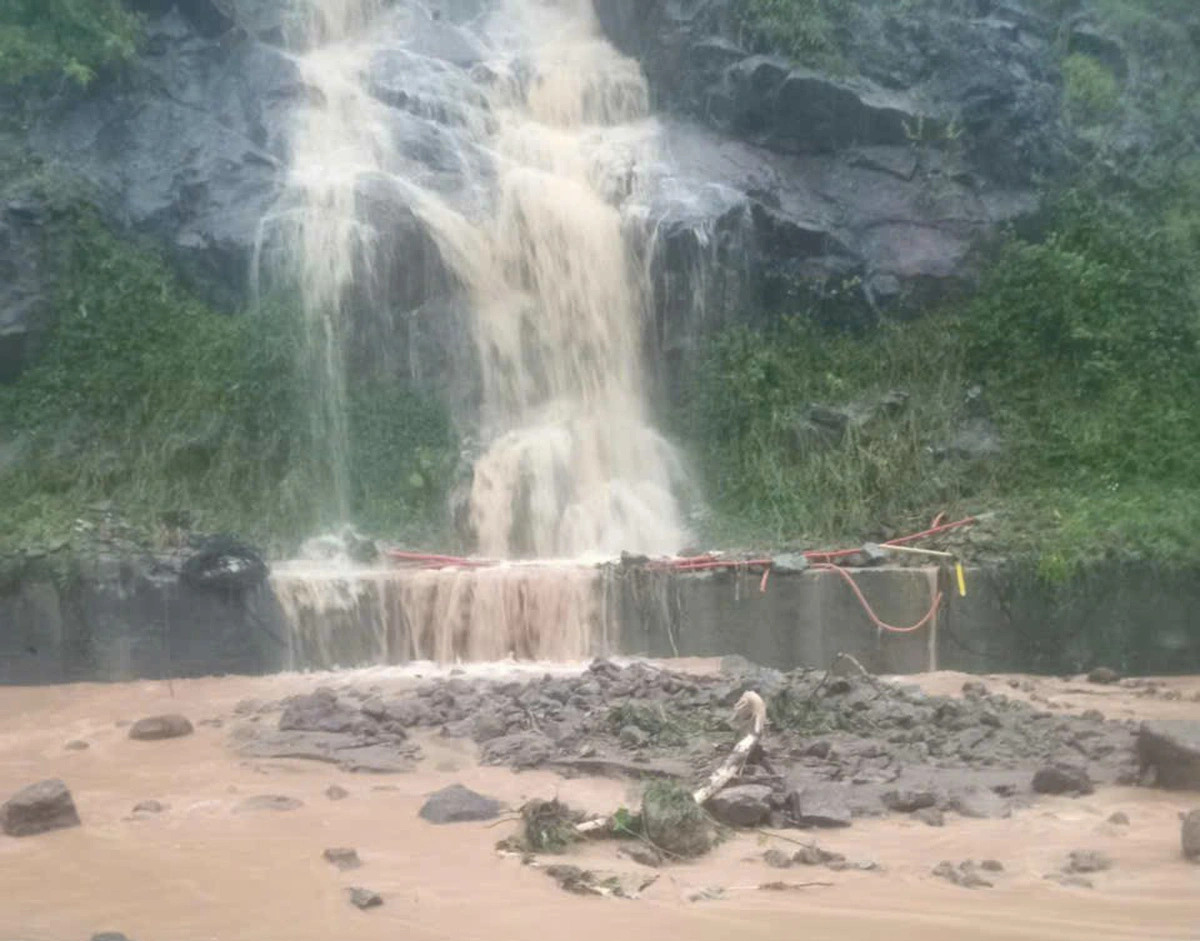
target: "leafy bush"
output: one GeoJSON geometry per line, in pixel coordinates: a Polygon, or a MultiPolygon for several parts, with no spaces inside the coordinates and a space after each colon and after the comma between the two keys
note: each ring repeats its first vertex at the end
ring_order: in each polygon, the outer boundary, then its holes
{"type": "Polygon", "coordinates": [[[130,60],[135,53],[140,34],[140,20],[119,0],[0,0],[0,85],[16,83],[27,78],[59,75],[81,86],[89,85],[100,69],[130,60]]]}
{"type": "Polygon", "coordinates": [[[1104,64],[1089,55],[1081,54],[1072,54],[1065,59],[1062,66],[1064,79],[1064,95],[1068,112],[1074,119],[1089,123],[1098,122],[1112,115],[1116,110],[1119,100],[1119,87],[1115,76],[1104,64]]]}
{"type": "Polygon", "coordinates": [[[739,0],[739,20],[743,28],[765,47],[791,56],[803,64],[818,66],[835,64],[840,56],[835,33],[836,25],[850,9],[848,0],[739,0]]]}

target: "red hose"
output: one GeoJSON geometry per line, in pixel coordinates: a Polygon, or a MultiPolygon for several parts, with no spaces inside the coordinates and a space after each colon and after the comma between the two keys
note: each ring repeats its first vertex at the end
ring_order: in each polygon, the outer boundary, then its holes
{"type": "Polygon", "coordinates": [[[843,578],[850,586],[868,616],[877,628],[888,632],[905,634],[914,632],[925,626],[935,616],[943,598],[943,594],[940,590],[935,592],[932,606],[923,618],[911,627],[898,627],[882,621],[874,611],[870,604],[853,578],[844,568],[827,563],[816,563],[813,568],[819,570],[827,570],[835,572],[843,578]]]}

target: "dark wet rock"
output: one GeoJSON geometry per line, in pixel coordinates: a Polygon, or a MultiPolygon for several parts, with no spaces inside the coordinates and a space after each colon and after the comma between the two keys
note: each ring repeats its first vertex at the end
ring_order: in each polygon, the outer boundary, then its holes
{"type": "Polygon", "coordinates": [[[508,723],[502,716],[492,711],[487,711],[479,714],[472,720],[471,737],[477,744],[482,744],[505,735],[508,730],[508,723]]]}
{"type": "Polygon", "coordinates": [[[1093,793],[1094,787],[1086,769],[1080,766],[1064,763],[1056,763],[1044,766],[1037,771],[1032,780],[1032,788],[1036,793],[1057,795],[1064,794],[1086,795],[1093,793]]]}
{"type": "Polygon", "coordinates": [[[13,837],[25,837],[56,830],[80,826],[81,822],[71,794],[64,782],[58,779],[50,779],[29,786],[19,791],[0,807],[0,828],[6,834],[13,837]]]}
{"type": "Polygon", "coordinates": [[[349,796],[349,791],[337,784],[332,784],[324,792],[326,797],[332,801],[339,801],[344,799],[349,796]]]}
{"type": "Polygon", "coordinates": [[[474,821],[483,821],[495,819],[504,809],[503,803],[475,792],[458,783],[447,787],[431,795],[420,809],[419,817],[435,824],[445,824],[474,821]]]}
{"type": "Polygon", "coordinates": [[[793,815],[799,825],[803,827],[838,828],[850,826],[852,819],[851,811],[840,788],[832,786],[810,785],[801,790],[795,791],[790,795],[789,800],[793,815]]]}
{"type": "Polygon", "coordinates": [[[357,710],[340,702],[336,694],[330,689],[319,689],[312,694],[294,697],[287,704],[280,718],[278,726],[280,731],[298,731],[340,733],[354,733],[362,731],[367,727],[366,717],[357,710]]]}
{"type": "Polygon", "coordinates": [[[1184,857],[1188,859],[1200,861],[1200,809],[1195,809],[1183,816],[1181,827],[1181,844],[1184,857]]]}
{"type": "Polygon", "coordinates": [[[184,716],[175,714],[144,718],[134,723],[129,732],[129,738],[144,741],[152,741],[176,738],[192,734],[194,730],[191,722],[184,716]]]}
{"type": "Polygon", "coordinates": [[[963,684],[962,691],[964,695],[969,698],[981,698],[986,696],[988,692],[986,685],[978,681],[968,681],[963,684]]]}
{"type": "Polygon", "coordinates": [[[133,807],[133,813],[156,814],[165,812],[168,808],[168,806],[155,799],[141,801],[133,807]]]}
{"type": "Polygon", "coordinates": [[[1067,862],[1063,868],[1063,872],[1075,874],[1086,874],[1104,871],[1112,868],[1113,860],[1101,852],[1076,850],[1071,852],[1067,862]]]}
{"type": "Polygon", "coordinates": [[[993,859],[987,859],[980,862],[979,868],[985,871],[996,873],[1004,871],[1004,866],[1000,861],[993,859]]]}
{"type": "Polygon", "coordinates": [[[257,795],[244,799],[234,807],[234,813],[244,813],[266,811],[279,812],[295,810],[304,806],[301,800],[283,795],[265,794],[267,795],[257,795]]]}
{"type": "Polygon", "coordinates": [[[1088,681],[1095,684],[1101,684],[1106,685],[1116,683],[1121,679],[1120,674],[1108,667],[1097,667],[1090,672],[1087,677],[1088,681]]]}
{"type": "Polygon", "coordinates": [[[777,848],[773,848],[766,851],[763,855],[763,861],[769,866],[782,869],[791,867],[793,863],[792,855],[784,851],[777,848]]]}
{"type": "Polygon", "coordinates": [[[103,932],[92,935],[91,941],[132,941],[125,934],[117,932],[103,932]]]}
{"type": "Polygon", "coordinates": [[[323,857],[326,861],[343,871],[360,868],[363,864],[355,849],[346,847],[336,847],[324,849],[323,857]]]}
{"type": "Polygon", "coordinates": [[[793,854],[792,861],[799,865],[815,866],[819,865],[834,866],[845,863],[845,855],[829,851],[813,844],[802,848],[793,854]]]}
{"type": "Polygon", "coordinates": [[[1110,815],[1107,822],[1114,825],[1122,826],[1126,826],[1130,825],[1130,819],[1126,813],[1121,811],[1117,811],[1110,815]]]}
{"type": "Polygon", "coordinates": [[[383,904],[383,900],[379,893],[362,887],[353,887],[348,890],[351,904],[363,911],[364,910],[380,906],[383,904]]]}
{"type": "Polygon", "coordinates": [[[64,750],[75,751],[83,751],[89,749],[91,745],[87,742],[82,740],[70,740],[64,746],[64,750]]]}
{"type": "Polygon", "coordinates": [[[1156,786],[1171,789],[1200,790],[1200,721],[1188,720],[1155,720],[1142,723],[1137,740],[1138,757],[1143,770],[1153,771],[1156,786]]]}
{"type": "Polygon", "coordinates": [[[911,813],[918,810],[935,807],[938,802],[937,795],[931,791],[902,790],[904,791],[889,791],[883,794],[881,799],[884,805],[890,810],[902,813],[911,813]]]}
{"type": "Polygon", "coordinates": [[[732,826],[749,827],[762,825],[770,817],[772,789],[766,785],[747,784],[727,788],[712,797],[706,805],[716,819],[732,826]]]}
{"type": "Polygon", "coordinates": [[[523,732],[502,736],[488,741],[482,746],[481,757],[484,764],[506,764],[516,768],[529,768],[536,767],[544,763],[555,754],[554,743],[544,735],[536,732],[523,732]]]}
{"type": "Polygon", "coordinates": [[[1011,809],[1008,801],[993,790],[979,787],[956,791],[947,799],[946,808],[970,819],[986,819],[1010,816],[1011,809]]]}
{"type": "Polygon", "coordinates": [[[942,827],[945,823],[945,818],[943,813],[938,807],[926,807],[914,812],[913,817],[933,827],[942,827]]]}

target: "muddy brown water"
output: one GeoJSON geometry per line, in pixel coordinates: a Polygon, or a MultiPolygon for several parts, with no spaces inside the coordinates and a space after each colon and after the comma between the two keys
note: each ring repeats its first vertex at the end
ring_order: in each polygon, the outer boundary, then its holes
{"type": "MultiPolygon", "coordinates": [[[[494,844],[513,824],[433,826],[417,818],[426,794],[456,781],[516,805],[528,797],[558,795],[574,805],[601,813],[637,799],[632,784],[478,766],[470,742],[426,737],[419,771],[401,776],[351,775],[317,763],[239,760],[226,746],[227,729],[200,724],[191,738],[160,742],[131,742],[122,723],[159,712],[179,711],[197,721],[228,716],[243,697],[270,699],[311,688],[331,678],[289,676],[0,690],[0,796],[43,778],[60,776],[73,790],[83,827],[19,840],[0,836],[0,940],[5,941],[70,941],[117,929],[136,941],[324,941],[335,939],[525,940],[546,936],[587,940],[762,938],[917,939],[1200,939],[1200,868],[1181,859],[1177,812],[1200,803],[1200,796],[1116,787],[1082,799],[1048,798],[1006,820],[966,820],[950,815],[943,829],[900,818],[858,821],[849,830],[815,835],[823,847],[883,865],[885,872],[833,872],[818,868],[769,869],[758,858],[767,847],[793,844],[752,834],[737,837],[700,862],[669,867],[637,901],[569,896],[542,872],[496,854],[494,844]],[[964,890],[929,875],[938,861],[995,858],[1006,866],[993,889],[964,890]],[[1114,868],[1093,876],[1095,889],[1067,888],[1044,881],[1074,849],[1098,850],[1114,858],[1114,868]],[[244,798],[265,793],[293,796],[305,802],[298,810],[233,813],[244,798]],[[330,846],[355,846],[363,868],[341,873],[321,857],[330,846]],[[348,903],[346,889],[355,884],[375,889],[386,899],[383,907],[362,913],[348,903]],[[833,883],[789,892],[761,892],[756,885],[775,880],[833,883]],[[132,806],[150,798],[170,805],[164,813],[134,820],[132,806]],[[690,891],[723,886],[725,898],[688,902],[690,891]],[[351,795],[333,803],[323,792],[337,782],[351,795]],[[1132,819],[1128,828],[1106,822],[1119,809],[1132,819]],[[64,749],[74,738],[90,742],[86,751],[64,749]]],[[[1200,679],[1163,681],[1186,698],[1164,702],[1114,687],[1094,695],[1084,684],[1036,679],[1038,694],[1090,709],[1102,694],[1105,712],[1197,717],[1200,679]]],[[[568,861],[622,873],[639,868],[603,842],[572,854],[568,861]]],[[[411,682],[398,672],[342,674],[337,681],[390,686],[411,682]]],[[[919,680],[934,692],[960,689],[963,676],[934,673],[919,680]]],[[[808,841],[804,831],[784,831],[781,836],[808,841]]]]}

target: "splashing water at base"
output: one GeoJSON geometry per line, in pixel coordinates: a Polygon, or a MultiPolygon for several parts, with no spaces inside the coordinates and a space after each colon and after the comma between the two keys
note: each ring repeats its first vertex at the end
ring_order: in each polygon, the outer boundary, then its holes
{"type": "Polygon", "coordinates": [[[291,668],[316,669],[429,660],[439,663],[503,660],[579,661],[615,650],[615,621],[608,598],[608,578],[601,567],[564,563],[524,563],[483,569],[426,571],[378,569],[360,570],[308,563],[291,563],[277,568],[270,581],[290,626],[289,659],[291,668]]]}

